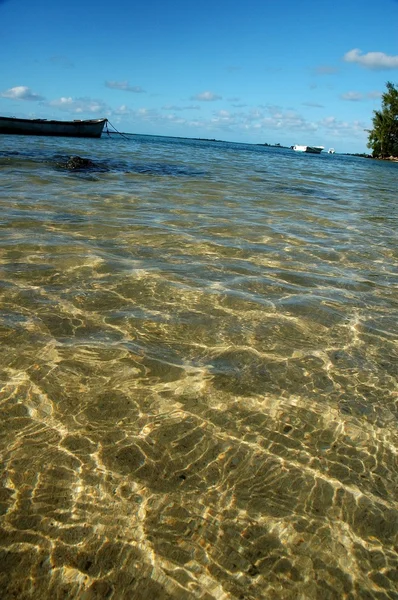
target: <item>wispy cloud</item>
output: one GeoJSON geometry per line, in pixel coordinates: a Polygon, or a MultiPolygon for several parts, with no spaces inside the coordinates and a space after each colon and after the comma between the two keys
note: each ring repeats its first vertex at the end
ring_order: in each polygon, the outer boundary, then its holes
{"type": "Polygon", "coordinates": [[[222,97],[210,91],[205,91],[201,93],[199,93],[191,97],[191,100],[202,101],[213,101],[220,100],[223,98],[222,97]]]}
{"type": "Polygon", "coordinates": [[[164,110],[175,111],[194,110],[200,110],[201,107],[197,105],[188,105],[184,106],[172,105],[166,105],[161,108],[164,110]]]}
{"type": "Polygon", "coordinates": [[[210,121],[212,123],[216,123],[219,125],[224,124],[229,124],[233,123],[235,119],[235,115],[226,110],[218,110],[220,111],[215,112],[213,116],[210,121]]]}
{"type": "Polygon", "coordinates": [[[279,133],[291,136],[291,143],[297,143],[294,138],[304,136],[315,141],[325,136],[339,140],[350,138],[355,138],[365,142],[364,131],[368,125],[360,121],[341,121],[333,116],[320,119],[308,120],[297,111],[285,109],[279,106],[260,106],[245,110],[237,110],[233,111],[223,110],[214,111],[211,115],[185,119],[181,113],[166,112],[150,108],[133,109],[123,105],[109,114],[115,118],[115,123],[126,123],[126,118],[133,128],[140,124],[157,128],[165,126],[174,132],[176,127],[182,127],[187,133],[196,136],[204,132],[208,135],[239,135],[260,137],[279,133]]]}
{"type": "Polygon", "coordinates": [[[268,112],[269,110],[270,116],[263,117],[262,122],[263,126],[267,126],[274,129],[285,129],[297,131],[317,131],[317,123],[310,121],[308,121],[296,111],[292,110],[286,110],[279,107],[269,107],[268,112]]]}
{"type": "Polygon", "coordinates": [[[392,56],[386,54],[382,52],[368,52],[367,54],[363,54],[361,50],[357,49],[352,49],[344,55],[344,59],[346,62],[350,62],[358,64],[362,67],[374,70],[398,69],[398,55],[392,56]]]}
{"type": "Polygon", "coordinates": [[[59,56],[54,56],[50,58],[50,62],[54,65],[63,68],[67,69],[75,67],[74,63],[67,57],[66,56],[58,55],[59,56]]]}
{"type": "Polygon", "coordinates": [[[340,98],[347,101],[361,101],[369,99],[377,99],[381,97],[382,96],[381,92],[377,91],[371,91],[365,94],[355,91],[350,91],[340,95],[340,98]]]}
{"type": "Polygon", "coordinates": [[[302,105],[314,108],[324,108],[324,105],[314,102],[303,102],[302,105]]]}
{"type": "Polygon", "coordinates": [[[128,107],[125,105],[121,105],[121,106],[114,110],[113,113],[121,116],[128,115],[132,114],[132,110],[128,107]]]}
{"type": "Polygon", "coordinates": [[[351,122],[347,121],[341,121],[337,119],[333,116],[329,116],[321,120],[318,124],[320,128],[324,128],[330,135],[340,138],[346,138],[351,137],[362,138],[364,134],[366,128],[366,124],[364,122],[357,120],[351,122]]]}
{"type": "Polygon", "coordinates": [[[105,86],[111,89],[115,89],[128,92],[137,93],[146,93],[144,89],[142,87],[138,86],[132,86],[126,81],[120,81],[122,82],[114,81],[106,81],[105,86]]]}
{"type": "Polygon", "coordinates": [[[330,75],[335,74],[338,72],[338,68],[336,67],[331,66],[327,65],[322,65],[318,66],[313,69],[314,74],[319,75],[330,75]]]}
{"type": "Polygon", "coordinates": [[[35,93],[28,87],[24,86],[17,86],[4,91],[0,94],[2,97],[11,99],[15,100],[36,101],[41,101],[45,98],[35,93]]]}
{"type": "Polygon", "coordinates": [[[105,112],[109,111],[109,107],[102,101],[85,97],[83,98],[62,97],[51,101],[47,103],[50,106],[66,112],[78,114],[84,113],[105,114],[105,112]]]}
{"type": "Polygon", "coordinates": [[[380,91],[375,90],[370,92],[367,95],[368,98],[372,99],[376,99],[381,98],[382,94],[380,91]]]}
{"type": "Polygon", "coordinates": [[[363,100],[363,96],[361,93],[353,91],[348,91],[350,92],[345,93],[340,96],[341,99],[348,101],[359,101],[363,100]]]}

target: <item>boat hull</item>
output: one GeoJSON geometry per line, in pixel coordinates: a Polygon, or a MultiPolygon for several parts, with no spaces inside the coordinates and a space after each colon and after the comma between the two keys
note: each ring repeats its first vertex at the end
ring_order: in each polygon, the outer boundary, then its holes
{"type": "Polygon", "coordinates": [[[80,137],[85,137],[100,138],[107,119],[64,121],[37,119],[21,119],[4,117],[0,117],[0,134],[7,134],[49,136],[80,137]]]}
{"type": "Polygon", "coordinates": [[[311,146],[295,145],[294,147],[293,145],[293,150],[300,152],[303,152],[316,154],[320,154],[324,148],[325,147],[317,146],[311,146]]]}

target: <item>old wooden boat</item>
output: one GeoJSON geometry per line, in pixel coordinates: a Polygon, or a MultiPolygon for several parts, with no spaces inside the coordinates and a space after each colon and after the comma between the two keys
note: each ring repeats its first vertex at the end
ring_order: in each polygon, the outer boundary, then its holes
{"type": "Polygon", "coordinates": [[[97,138],[101,137],[104,126],[107,120],[106,118],[98,119],[82,120],[64,121],[41,119],[25,119],[10,117],[0,117],[0,134],[7,134],[31,135],[46,136],[88,137],[97,138]]]}

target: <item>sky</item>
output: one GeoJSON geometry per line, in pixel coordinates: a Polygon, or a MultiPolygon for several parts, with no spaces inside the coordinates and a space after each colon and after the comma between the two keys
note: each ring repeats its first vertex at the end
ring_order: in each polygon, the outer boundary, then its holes
{"type": "Polygon", "coordinates": [[[367,129],[371,127],[373,111],[379,109],[386,81],[398,84],[398,0],[248,0],[234,2],[230,0],[148,0],[144,2],[129,0],[103,1],[85,0],[0,0],[0,115],[64,120],[106,117],[118,131],[142,134],[215,139],[248,143],[312,144],[335,148],[336,152],[367,153],[367,129]]]}

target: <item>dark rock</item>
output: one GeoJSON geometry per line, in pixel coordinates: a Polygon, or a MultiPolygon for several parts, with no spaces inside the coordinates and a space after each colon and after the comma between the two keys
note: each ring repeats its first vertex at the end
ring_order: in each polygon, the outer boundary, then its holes
{"type": "Polygon", "coordinates": [[[66,168],[72,170],[85,170],[95,168],[95,163],[89,159],[85,158],[82,158],[78,156],[73,156],[68,159],[66,164],[66,168]]]}

